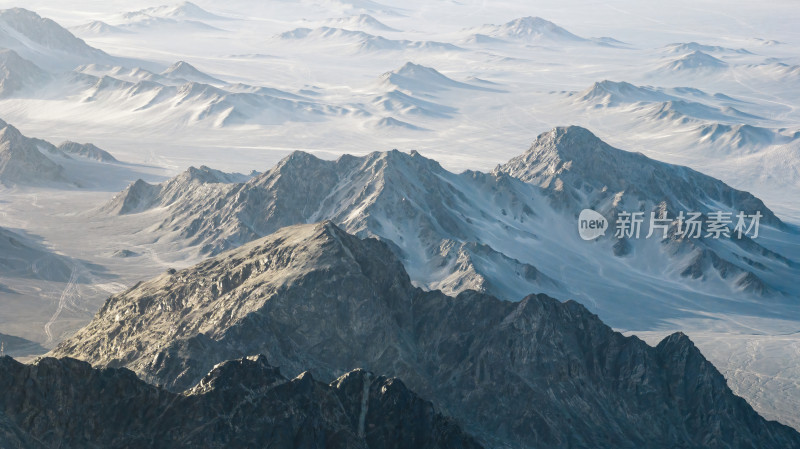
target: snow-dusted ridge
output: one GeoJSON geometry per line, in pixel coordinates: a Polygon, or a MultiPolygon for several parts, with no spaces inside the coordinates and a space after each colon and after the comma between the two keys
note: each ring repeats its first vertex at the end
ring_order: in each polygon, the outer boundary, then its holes
{"type": "Polygon", "coordinates": [[[687,168],[666,164],[608,146],[583,128],[558,128],[539,137],[531,150],[489,174],[471,171],[456,175],[416,153],[406,154],[395,151],[361,157],[343,156],[334,163],[298,151],[265,173],[240,184],[198,178],[190,171],[160,186],[137,182],[103,208],[102,215],[148,212],[148,234],[161,241],[184,245],[212,254],[265,235],[284,225],[332,219],[350,232],[387,240],[405,263],[413,279],[422,285],[454,293],[470,288],[488,291],[512,300],[534,290],[580,299],[617,326],[628,327],[695,315],[698,305],[686,299],[691,292],[721,306],[729,296],[754,304],[769,296],[782,303],[797,290],[784,280],[800,266],[771,244],[764,246],[758,241],[666,238],[637,241],[607,237],[594,244],[581,241],[575,231],[579,211],[590,206],[612,219],[621,211],[666,208],[672,218],[681,210],[709,213],[715,210],[763,214],[761,225],[788,241],[800,241],[800,233],[789,228],[755,197],[687,168]],[[642,300],[648,303],[643,314],[631,317],[625,307],[643,307],[642,300]],[[579,274],[564,275],[563,265],[574,265],[579,274]],[[653,297],[645,291],[663,292],[653,297]]]}

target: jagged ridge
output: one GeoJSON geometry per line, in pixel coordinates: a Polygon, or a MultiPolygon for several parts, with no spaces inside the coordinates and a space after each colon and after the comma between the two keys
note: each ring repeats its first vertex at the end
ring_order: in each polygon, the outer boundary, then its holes
{"type": "Polygon", "coordinates": [[[614,332],[577,302],[561,303],[544,295],[531,296],[516,304],[471,291],[454,298],[413,288],[407,274],[386,245],[375,240],[359,240],[327,222],[288,228],[185,270],[169,273],[109,299],[91,324],[55,349],[53,355],[78,357],[102,365],[129,367],[148,380],[179,391],[197,382],[216,362],[261,352],[290,374],[309,369],[318,377],[330,380],[358,366],[400,377],[489,444],[523,447],[595,447],[605,441],[617,447],[737,447],[782,448],[800,445],[800,435],[788,427],[764,420],[728,388],[723,377],[684,336],[673,336],[654,349],[638,339],[614,332]]]}
{"type": "Polygon", "coordinates": [[[396,447],[475,448],[481,447],[451,421],[436,413],[430,403],[419,398],[397,379],[382,377],[360,370],[348,373],[329,385],[315,380],[307,372],[289,381],[261,355],[225,362],[216,366],[193,388],[183,394],[177,394],[146,384],[127,369],[93,369],[88,364],[71,359],[44,358],[33,365],[23,365],[8,357],[0,358],[0,383],[4,392],[0,402],[0,438],[5,444],[33,449],[62,447],[239,448],[263,447],[310,448],[392,448],[396,447]]]}

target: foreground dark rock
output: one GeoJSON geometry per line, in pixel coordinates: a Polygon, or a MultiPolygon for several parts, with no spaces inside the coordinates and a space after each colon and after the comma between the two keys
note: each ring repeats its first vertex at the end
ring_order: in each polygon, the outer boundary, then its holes
{"type": "Polygon", "coordinates": [[[52,354],[79,358],[100,365],[130,368],[147,381],[180,392],[198,382],[216,363],[260,352],[292,377],[309,368],[317,378],[329,381],[358,367],[399,377],[489,446],[568,448],[783,448],[800,447],[800,434],[786,426],[764,420],[743,400],[732,393],[725,380],[684,334],[673,334],[654,349],[638,339],[616,333],[575,301],[563,303],[543,295],[530,296],[515,304],[469,290],[455,298],[414,288],[401,264],[386,244],[373,239],[361,240],[328,223],[290,227],[185,270],[168,273],[109,299],[90,325],[62,344],[52,354]]]}
{"type": "Polygon", "coordinates": [[[192,389],[182,394],[173,393],[145,383],[127,369],[95,369],[78,360],[45,358],[34,365],[23,365],[8,357],[0,358],[0,448],[251,448],[256,447],[301,448],[440,448],[464,449],[481,447],[470,437],[466,436],[456,424],[436,413],[431,403],[421,399],[407,389],[401,381],[378,376],[359,370],[346,374],[330,385],[315,381],[308,372],[289,381],[261,355],[227,362],[217,366],[192,389]]]}

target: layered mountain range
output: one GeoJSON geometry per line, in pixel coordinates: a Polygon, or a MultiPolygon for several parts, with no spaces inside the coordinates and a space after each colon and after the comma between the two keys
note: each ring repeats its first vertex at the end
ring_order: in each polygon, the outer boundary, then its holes
{"type": "Polygon", "coordinates": [[[109,294],[115,294],[92,324],[55,353],[90,360],[95,368],[64,357],[26,366],[0,361],[7,401],[0,398],[0,443],[25,447],[252,446],[266,440],[282,446],[403,447],[475,447],[473,437],[486,447],[796,447],[796,434],[753,413],[800,429],[800,332],[800,207],[799,67],[791,6],[738,3],[689,15],[671,6],[648,5],[652,20],[643,28],[636,3],[594,10],[579,21],[562,13],[585,5],[567,2],[549,13],[560,25],[532,15],[526,2],[405,2],[398,7],[371,0],[203,3],[135,6],[122,13],[110,2],[65,7],[54,0],[38,0],[32,10],[0,10],[0,110],[0,140],[0,352],[28,361],[89,322],[109,294]],[[705,231],[713,213],[730,214],[729,231],[740,213],[761,216],[758,236],[684,237],[675,216],[698,211],[705,231]],[[583,209],[592,209],[609,221],[605,235],[584,242],[577,231],[583,209]],[[641,237],[616,237],[616,224],[629,212],[643,214],[641,237]],[[25,135],[96,142],[131,163],[120,163],[95,145],[66,142],[58,146],[25,135]],[[667,215],[666,225],[647,238],[651,213],[667,215]],[[591,128],[567,127],[544,132],[523,155],[524,141],[563,122],[591,128]],[[419,152],[367,152],[391,148],[416,148],[419,152]]]}
{"type": "MultiPolygon", "coordinates": [[[[277,89],[229,83],[200,71],[186,61],[180,61],[165,69],[161,64],[111,56],[90,46],[56,23],[28,10],[18,8],[0,11],[0,24],[7,23],[0,34],[0,98],[45,98],[51,101],[77,102],[88,109],[111,107],[121,112],[148,119],[159,116],[181,117],[190,122],[208,122],[217,127],[247,123],[276,124],[288,121],[316,121],[324,117],[362,113],[350,108],[322,103],[277,89]]],[[[187,3],[177,7],[155,8],[131,13],[127,20],[139,23],[143,20],[159,20],[172,22],[197,15],[197,6],[187,3]]]]}
{"type": "Polygon", "coordinates": [[[540,135],[529,151],[490,173],[472,172],[454,174],[418,153],[375,153],[362,157],[344,156],[335,161],[327,161],[296,151],[272,169],[243,183],[231,183],[194,168],[159,186],[137,181],[97,212],[104,216],[129,215],[148,211],[142,236],[195,248],[202,254],[214,254],[269,234],[284,226],[327,219],[362,237],[374,236],[386,241],[405,264],[413,280],[420,285],[454,294],[472,288],[515,301],[534,291],[580,299],[614,325],[626,328],[643,325],[642,315],[632,319],[626,307],[647,308],[644,319],[686,316],[687,310],[730,309],[729,297],[742,298],[755,307],[761,297],[775,297],[780,304],[797,291],[786,279],[797,270],[798,262],[780,253],[780,249],[751,238],[684,238],[676,232],[674,219],[682,212],[746,214],[761,213],[760,227],[773,230],[781,238],[797,241],[797,231],[784,224],[759,199],[686,167],[667,164],[608,146],[585,129],[569,126],[540,135]],[[623,211],[664,212],[671,220],[671,232],[645,240],[647,222],[639,239],[614,237],[613,220],[623,211]],[[595,243],[582,242],[575,231],[579,212],[588,207],[605,215],[611,223],[611,230],[595,243]],[[702,306],[689,298],[700,293],[711,302],[702,306]],[[630,303],[620,298],[620,291],[629,291],[630,303]],[[643,295],[654,300],[645,305],[639,300],[643,295]],[[663,289],[657,296],[642,292],[663,289]],[[675,288],[676,280],[687,288],[675,288]],[[632,277],[631,270],[644,275],[632,277]]]}
{"type": "MultiPolygon", "coordinates": [[[[576,301],[560,302],[545,295],[532,295],[519,302],[508,302],[470,290],[455,297],[416,288],[388,245],[374,239],[360,240],[329,222],[289,227],[181,271],[173,270],[110,298],[89,325],[50,353],[57,357],[75,357],[99,366],[129,368],[143,379],[176,392],[188,390],[177,403],[203,401],[199,393],[223,396],[208,407],[224,415],[229,403],[217,385],[230,385],[252,398],[242,411],[266,406],[261,392],[275,375],[247,376],[235,373],[264,359],[246,360],[215,366],[221,362],[259,353],[291,377],[310,369],[313,377],[332,382],[333,389],[360,393],[342,401],[368,400],[367,419],[391,420],[402,413],[391,410],[373,419],[373,391],[392,394],[390,386],[376,388],[363,372],[346,374],[357,367],[398,377],[488,446],[533,447],[636,447],[783,448],[800,446],[800,433],[759,417],[745,401],[733,395],[722,377],[684,334],[673,334],[655,347],[614,332],[576,301]],[[256,386],[229,376],[257,377],[256,386]]],[[[157,405],[172,398],[163,390],[148,389],[123,371],[109,370],[92,373],[88,366],[65,360],[44,359],[34,367],[23,367],[4,360],[16,380],[44,370],[79,370],[82,386],[95,380],[111,386],[115,377],[125,377],[127,387],[146,391],[157,405]]],[[[12,421],[46,408],[46,404],[12,400],[8,400],[12,421]]],[[[206,407],[192,406],[189,420],[177,412],[172,419],[202,422],[206,407]]],[[[52,375],[25,388],[47,388],[64,380],[52,375]]],[[[90,389],[94,411],[109,400],[95,387],[90,389]]],[[[426,417],[435,435],[442,434],[442,420],[428,413],[426,417]]],[[[300,382],[311,382],[304,373],[285,388],[300,389],[300,382]]],[[[111,397],[133,402],[131,394],[116,394],[111,397]]],[[[259,414],[246,414],[245,430],[259,414]]],[[[61,400],[58,410],[70,410],[71,402],[61,400]]],[[[138,427],[143,418],[122,421],[138,427]]],[[[272,401],[271,407],[283,408],[284,400],[272,401]]],[[[131,413],[128,406],[114,408],[120,413],[131,413]]],[[[156,406],[146,416],[159,414],[156,406]]]]}

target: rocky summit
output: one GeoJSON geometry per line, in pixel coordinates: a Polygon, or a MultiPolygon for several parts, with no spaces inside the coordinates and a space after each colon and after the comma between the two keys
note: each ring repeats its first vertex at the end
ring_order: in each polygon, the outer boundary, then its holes
{"type": "MultiPolygon", "coordinates": [[[[342,376],[358,368],[400,378],[445,415],[453,417],[464,430],[489,447],[550,448],[800,448],[800,434],[786,426],[763,419],[743,400],[732,393],[723,377],[684,334],[673,334],[654,348],[635,337],[621,336],[575,301],[560,302],[545,295],[532,295],[519,302],[509,302],[469,290],[453,298],[438,291],[423,291],[413,285],[399,260],[384,242],[351,236],[330,222],[289,227],[181,271],[173,270],[109,299],[89,325],[53,350],[52,356],[78,358],[99,366],[130,369],[148,382],[191,397],[208,388],[214,390],[217,363],[263,353],[269,361],[298,382],[310,375],[341,389],[342,376]]],[[[157,388],[152,395],[169,394],[157,388]]],[[[97,373],[128,373],[110,370],[97,373]]]]}

